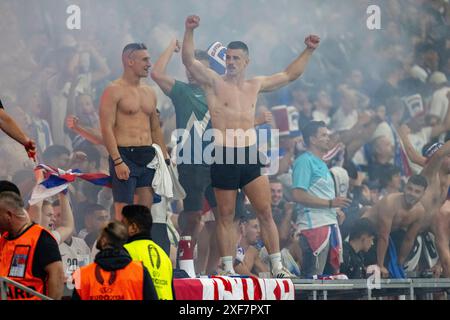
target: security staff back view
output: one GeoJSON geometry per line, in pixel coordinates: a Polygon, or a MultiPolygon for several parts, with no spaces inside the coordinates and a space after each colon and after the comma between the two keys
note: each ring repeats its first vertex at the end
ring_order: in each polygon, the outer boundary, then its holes
{"type": "Polygon", "coordinates": [[[147,269],[139,262],[133,261],[127,252],[123,247],[127,239],[127,234],[125,226],[119,222],[110,222],[103,230],[97,242],[97,247],[100,251],[95,258],[95,262],[76,271],[73,276],[75,283],[75,288],[72,298],[74,300],[157,300],[158,297],[147,269]]]}
{"type": "Polygon", "coordinates": [[[127,250],[134,261],[141,261],[148,270],[152,279],[160,300],[174,300],[173,279],[173,270],[171,261],[163,249],[151,240],[152,215],[150,211],[147,207],[139,205],[128,205],[122,209],[123,222],[127,228],[129,238],[128,243],[123,246],[127,250]]]}

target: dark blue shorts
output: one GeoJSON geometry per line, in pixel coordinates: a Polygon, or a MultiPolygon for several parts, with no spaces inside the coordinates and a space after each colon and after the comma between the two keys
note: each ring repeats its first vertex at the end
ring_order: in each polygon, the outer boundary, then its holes
{"type": "Polygon", "coordinates": [[[155,148],[151,147],[119,147],[118,149],[121,157],[130,170],[130,176],[127,181],[119,180],[116,175],[114,164],[111,157],[109,157],[109,165],[110,175],[112,179],[112,189],[114,201],[120,203],[133,204],[134,200],[134,195],[137,188],[150,187],[156,170],[147,168],[147,164],[151,162],[155,156],[155,148]]]}
{"type": "Polygon", "coordinates": [[[213,188],[224,190],[236,190],[244,188],[248,184],[255,180],[261,176],[261,170],[263,166],[261,162],[261,156],[255,145],[250,147],[239,148],[215,147],[215,163],[211,165],[211,184],[213,188]],[[218,148],[222,148],[221,153],[218,153],[218,148]],[[229,152],[229,158],[227,155],[229,152]]]}

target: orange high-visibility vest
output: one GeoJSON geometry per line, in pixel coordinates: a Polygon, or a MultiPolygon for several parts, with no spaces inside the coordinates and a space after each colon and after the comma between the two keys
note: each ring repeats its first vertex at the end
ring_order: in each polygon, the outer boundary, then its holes
{"type": "Polygon", "coordinates": [[[90,264],[75,271],[73,278],[75,281],[75,288],[81,300],[143,300],[144,276],[144,271],[142,263],[133,261],[124,268],[113,271],[104,271],[99,265],[95,263],[90,264]]]}
{"type": "MultiPolygon", "coordinates": [[[[30,227],[21,235],[17,239],[11,240],[6,239],[7,233],[3,234],[0,240],[0,277],[6,277],[45,295],[47,290],[46,280],[36,277],[32,273],[32,268],[36,246],[42,231],[47,232],[44,228],[39,225],[35,224],[30,227]]],[[[8,300],[42,300],[20,289],[13,286],[8,286],[8,300]]]]}

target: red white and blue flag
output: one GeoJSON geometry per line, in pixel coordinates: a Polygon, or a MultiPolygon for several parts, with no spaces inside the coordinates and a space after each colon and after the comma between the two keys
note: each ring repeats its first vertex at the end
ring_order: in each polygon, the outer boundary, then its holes
{"type": "Polygon", "coordinates": [[[309,245],[313,252],[314,256],[318,256],[329,244],[329,252],[328,256],[329,262],[335,273],[339,272],[340,263],[342,262],[342,240],[339,228],[337,225],[329,225],[307,230],[303,230],[301,233],[306,239],[309,245]]]}
{"type": "Polygon", "coordinates": [[[101,173],[83,173],[78,169],[71,169],[66,171],[42,164],[38,164],[35,169],[35,172],[38,182],[32,193],[29,203],[33,205],[47,198],[66,190],[70,183],[71,183],[78,179],[84,180],[96,185],[111,188],[111,176],[101,173]],[[40,176],[42,172],[43,176],[40,176]]]}

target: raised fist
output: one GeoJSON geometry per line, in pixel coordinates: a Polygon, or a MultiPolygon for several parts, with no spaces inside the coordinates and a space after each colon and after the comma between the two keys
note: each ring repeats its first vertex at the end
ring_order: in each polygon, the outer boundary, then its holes
{"type": "Polygon", "coordinates": [[[186,27],[186,29],[195,29],[199,26],[200,22],[200,17],[195,15],[192,15],[187,17],[185,25],[186,27]]]}
{"type": "Polygon", "coordinates": [[[315,35],[309,35],[309,36],[305,38],[305,43],[308,48],[314,50],[318,48],[320,43],[320,37],[315,35]]]}

